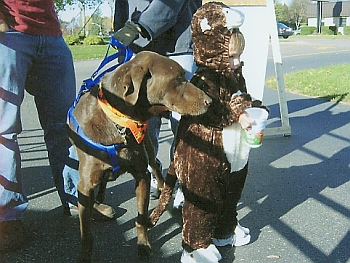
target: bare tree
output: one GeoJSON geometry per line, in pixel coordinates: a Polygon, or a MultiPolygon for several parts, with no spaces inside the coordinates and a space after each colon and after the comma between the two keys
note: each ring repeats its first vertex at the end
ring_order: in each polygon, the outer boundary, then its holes
{"type": "Polygon", "coordinates": [[[78,5],[82,8],[86,8],[87,7],[92,8],[102,3],[102,0],[54,0],[57,12],[58,11],[60,11],[65,10],[66,6],[67,6],[75,4],[80,4],[78,5]]]}
{"type": "Polygon", "coordinates": [[[307,21],[306,11],[307,7],[307,5],[311,2],[308,0],[293,0],[293,1],[289,7],[289,10],[290,18],[293,22],[294,23],[296,28],[300,27],[300,24],[303,22],[307,21]]]}
{"type": "Polygon", "coordinates": [[[104,1],[100,0],[54,0],[57,12],[58,11],[65,10],[66,6],[72,5],[74,4],[78,4],[80,9],[81,19],[82,29],[84,37],[86,34],[86,24],[87,24],[85,12],[86,10],[86,8],[95,8],[99,7],[102,3],[104,1]]]}

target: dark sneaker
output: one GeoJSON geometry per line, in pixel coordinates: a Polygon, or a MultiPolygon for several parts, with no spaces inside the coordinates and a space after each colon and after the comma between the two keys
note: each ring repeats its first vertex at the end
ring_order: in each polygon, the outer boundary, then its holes
{"type": "Polygon", "coordinates": [[[6,252],[18,250],[22,248],[24,244],[26,244],[28,240],[28,235],[21,221],[19,220],[14,220],[10,221],[1,221],[0,224],[0,251],[2,251],[6,252]]]}
{"type": "MultiPolygon", "coordinates": [[[[93,220],[100,221],[105,221],[114,220],[116,216],[116,214],[115,210],[111,207],[105,204],[96,202],[93,207],[93,220]]],[[[78,207],[74,205],[71,206],[67,208],[64,208],[64,215],[76,217],[79,216],[78,209],[78,207]]]]}
{"type": "Polygon", "coordinates": [[[93,219],[97,221],[103,221],[114,220],[116,215],[115,211],[112,207],[102,203],[95,202],[93,206],[93,219]]]}

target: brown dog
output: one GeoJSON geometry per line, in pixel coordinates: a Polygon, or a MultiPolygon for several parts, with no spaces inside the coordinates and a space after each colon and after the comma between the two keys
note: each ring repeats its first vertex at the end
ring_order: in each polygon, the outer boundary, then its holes
{"type": "Polygon", "coordinates": [[[78,195],[81,238],[81,249],[78,262],[91,262],[93,241],[91,225],[92,207],[95,200],[94,189],[101,184],[103,189],[98,198],[103,199],[105,183],[123,173],[128,172],[132,174],[136,182],[135,190],[136,194],[138,215],[136,223],[138,252],[141,257],[148,258],[151,248],[147,235],[147,228],[149,224],[148,210],[150,186],[150,174],[147,169],[149,163],[160,179],[159,185],[163,184],[161,172],[155,160],[154,150],[145,131],[148,118],[167,110],[175,111],[181,114],[198,115],[205,113],[212,99],[185,79],[185,73],[181,66],[172,60],[152,52],[139,52],[132,60],[120,66],[112,72],[105,75],[102,79],[99,87],[81,96],[73,111],[74,118],[79,123],[79,127],[89,139],[102,145],[117,145],[113,151],[117,158],[117,170],[111,152],[105,152],[91,147],[77,134],[77,130],[71,119],[69,123],[69,135],[75,146],[78,156],[80,181],[78,185],[79,197],[78,195]],[[117,116],[123,120],[116,120],[117,116]],[[130,122],[135,123],[129,127],[130,122]]]}

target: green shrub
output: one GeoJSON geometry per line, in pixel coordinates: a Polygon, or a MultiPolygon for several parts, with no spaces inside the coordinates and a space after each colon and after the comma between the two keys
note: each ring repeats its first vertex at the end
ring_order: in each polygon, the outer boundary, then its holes
{"type": "Polygon", "coordinates": [[[324,35],[335,35],[335,27],[327,26],[322,26],[321,30],[321,34],[324,35]]]}
{"type": "Polygon", "coordinates": [[[75,45],[80,43],[79,36],[69,35],[68,35],[64,36],[64,38],[65,42],[69,45],[75,45]]]}
{"type": "Polygon", "coordinates": [[[100,37],[95,35],[89,35],[91,36],[87,36],[83,41],[83,44],[88,45],[100,45],[104,44],[104,40],[100,37]]]}
{"type": "Polygon", "coordinates": [[[332,30],[333,34],[336,35],[337,35],[338,29],[336,26],[329,26],[329,29],[332,30]]]}
{"type": "Polygon", "coordinates": [[[344,35],[350,35],[350,26],[344,26],[343,31],[344,35]]]}
{"type": "Polygon", "coordinates": [[[313,34],[316,30],[316,27],[312,26],[305,26],[301,27],[300,35],[309,35],[313,34]]]}

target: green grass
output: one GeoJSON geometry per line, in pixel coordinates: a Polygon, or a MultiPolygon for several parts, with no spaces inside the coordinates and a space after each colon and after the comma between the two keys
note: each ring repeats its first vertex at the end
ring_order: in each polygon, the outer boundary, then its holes
{"type": "Polygon", "coordinates": [[[73,56],[73,60],[76,61],[86,60],[102,58],[104,57],[107,50],[107,45],[74,45],[69,47],[71,50],[73,56]]]}
{"type": "Polygon", "coordinates": [[[350,35],[328,35],[317,34],[313,35],[293,35],[289,38],[287,39],[298,38],[315,39],[333,39],[337,40],[342,39],[350,39],[350,35]]]}
{"type": "MultiPolygon", "coordinates": [[[[286,91],[293,93],[305,95],[324,99],[328,101],[339,102],[350,104],[350,68],[350,64],[343,64],[324,67],[318,69],[314,69],[299,71],[284,75],[284,80],[286,91]]],[[[268,78],[265,84],[268,87],[276,89],[277,85],[276,78],[268,78]]]]}
{"type": "MultiPolygon", "coordinates": [[[[329,101],[335,101],[350,104],[350,64],[344,64],[342,65],[329,66],[323,68],[300,71],[284,75],[284,80],[287,92],[306,95],[308,96],[322,98],[329,101]]],[[[107,45],[78,45],[74,46],[70,46],[73,55],[73,59],[76,61],[80,60],[101,59],[104,57],[107,50],[107,45]]],[[[266,80],[266,86],[276,89],[277,87],[276,78],[270,78],[266,80]]]]}

